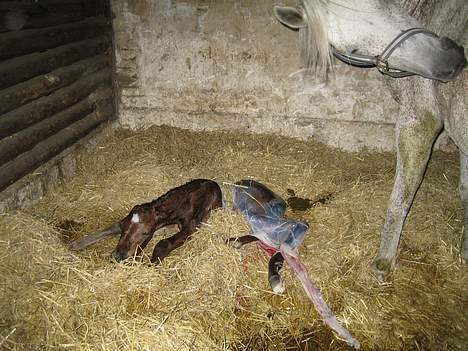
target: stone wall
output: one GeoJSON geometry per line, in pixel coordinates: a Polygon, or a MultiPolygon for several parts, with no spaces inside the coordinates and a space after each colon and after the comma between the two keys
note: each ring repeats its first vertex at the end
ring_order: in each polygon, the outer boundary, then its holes
{"type": "Polygon", "coordinates": [[[116,54],[117,83],[119,87],[119,118],[122,126],[134,129],[163,124],[197,130],[228,129],[234,128],[263,133],[273,133],[304,138],[312,137],[333,146],[351,150],[366,148],[391,151],[394,147],[394,121],[398,106],[383,85],[381,75],[375,70],[356,69],[340,63],[336,64],[333,78],[328,84],[300,70],[298,33],[286,28],[276,21],[272,13],[274,1],[270,0],[166,0],[152,1],[112,0],[116,54]]]}

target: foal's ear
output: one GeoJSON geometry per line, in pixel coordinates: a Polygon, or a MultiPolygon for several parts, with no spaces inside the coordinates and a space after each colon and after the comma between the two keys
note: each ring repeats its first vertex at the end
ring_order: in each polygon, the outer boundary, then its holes
{"type": "Polygon", "coordinates": [[[278,21],[279,21],[283,24],[292,29],[298,29],[302,28],[306,26],[306,20],[303,11],[299,8],[283,6],[274,6],[273,9],[274,14],[278,21]]]}

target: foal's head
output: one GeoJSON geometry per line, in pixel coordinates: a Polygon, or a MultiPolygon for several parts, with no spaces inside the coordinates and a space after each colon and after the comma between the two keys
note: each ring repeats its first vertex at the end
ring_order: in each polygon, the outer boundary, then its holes
{"type": "Polygon", "coordinates": [[[120,223],[121,231],[121,236],[116,248],[112,253],[113,258],[120,261],[137,253],[146,246],[151,239],[155,231],[157,224],[157,217],[155,214],[153,207],[145,205],[136,205],[130,212],[120,223]]]}

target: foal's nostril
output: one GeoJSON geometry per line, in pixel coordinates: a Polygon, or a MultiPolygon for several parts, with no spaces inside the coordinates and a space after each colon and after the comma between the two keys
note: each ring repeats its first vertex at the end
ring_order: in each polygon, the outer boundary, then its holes
{"type": "Polygon", "coordinates": [[[117,250],[114,250],[111,255],[113,259],[114,259],[118,262],[122,261],[122,260],[126,258],[124,257],[117,252],[117,250]]]}

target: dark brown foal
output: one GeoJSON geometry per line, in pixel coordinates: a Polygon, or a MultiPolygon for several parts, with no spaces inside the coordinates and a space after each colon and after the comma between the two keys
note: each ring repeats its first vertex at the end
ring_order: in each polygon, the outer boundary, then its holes
{"type": "Polygon", "coordinates": [[[222,207],[222,193],[218,184],[214,181],[202,179],[197,179],[169,191],[157,199],[151,202],[135,206],[124,219],[103,230],[98,231],[82,239],[74,241],[69,245],[72,250],[80,250],[110,235],[121,233],[120,240],[112,254],[113,258],[119,261],[138,253],[145,248],[157,230],[170,225],[176,225],[179,231],[175,235],[157,242],[150,261],[157,264],[161,261],[173,250],[189,240],[202,221],[207,218],[211,210],[222,207]]]}

